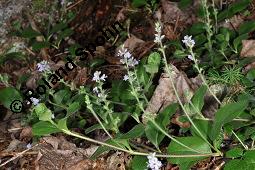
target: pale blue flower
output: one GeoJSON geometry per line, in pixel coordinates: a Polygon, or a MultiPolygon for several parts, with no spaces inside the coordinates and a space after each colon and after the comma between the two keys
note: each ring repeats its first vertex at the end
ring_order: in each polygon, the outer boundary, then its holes
{"type": "Polygon", "coordinates": [[[50,70],[50,67],[47,61],[44,60],[42,61],[41,62],[37,64],[37,68],[39,72],[42,72],[50,70]]]}
{"type": "Polygon", "coordinates": [[[181,41],[188,47],[191,48],[195,45],[195,42],[192,38],[192,36],[189,36],[187,35],[183,37],[185,38],[181,41]]]}
{"type": "Polygon", "coordinates": [[[39,99],[32,97],[30,98],[34,106],[38,105],[40,101],[39,99]]]}
{"type": "Polygon", "coordinates": [[[160,170],[160,169],[162,165],[162,163],[158,160],[159,159],[155,157],[156,153],[153,153],[147,156],[148,160],[147,164],[149,164],[146,166],[152,170],[160,170]]]}
{"type": "Polygon", "coordinates": [[[130,78],[129,77],[128,75],[124,75],[123,80],[126,81],[130,78]]]}

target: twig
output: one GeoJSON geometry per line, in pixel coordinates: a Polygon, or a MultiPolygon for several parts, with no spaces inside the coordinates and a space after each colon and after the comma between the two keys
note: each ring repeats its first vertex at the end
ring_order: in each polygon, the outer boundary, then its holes
{"type": "Polygon", "coordinates": [[[85,0],[79,0],[79,1],[75,3],[70,5],[70,6],[67,7],[67,10],[69,10],[73,8],[83,1],[85,0]]]}
{"type": "Polygon", "coordinates": [[[35,146],[34,144],[34,146],[23,151],[16,154],[14,155],[17,155],[13,157],[6,161],[0,165],[0,168],[7,164],[8,163],[22,156],[28,151],[32,149],[34,147],[38,145],[37,143],[35,146]]]}

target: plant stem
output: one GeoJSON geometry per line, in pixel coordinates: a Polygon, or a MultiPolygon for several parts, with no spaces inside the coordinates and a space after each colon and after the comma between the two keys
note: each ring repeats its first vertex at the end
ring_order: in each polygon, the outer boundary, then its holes
{"type": "Polygon", "coordinates": [[[92,107],[92,105],[90,101],[89,96],[86,96],[85,99],[85,101],[87,105],[87,107],[96,119],[107,135],[112,139],[113,138],[109,132],[107,130],[103,124],[100,119],[97,115],[92,107]]]}
{"type": "Polygon", "coordinates": [[[189,50],[194,62],[195,66],[195,67],[197,70],[201,79],[206,87],[207,87],[208,90],[215,99],[220,105],[222,104],[215,94],[214,94],[208,84],[203,75],[201,70],[198,65],[197,60],[195,57],[195,55],[191,47],[189,50]]]}
{"type": "Polygon", "coordinates": [[[246,146],[242,141],[236,134],[232,129],[232,132],[234,135],[238,140],[244,148],[246,150],[248,150],[247,144],[246,146]]]}
{"type": "Polygon", "coordinates": [[[184,144],[180,142],[173,137],[171,136],[166,132],[164,132],[166,131],[162,129],[154,120],[150,119],[149,119],[154,125],[158,130],[159,130],[165,135],[175,142],[184,147],[194,152],[201,153],[201,152],[191,148],[188,146],[187,146],[184,144]]]}
{"type": "MultiPolygon", "coordinates": [[[[74,133],[68,130],[62,129],[61,130],[68,135],[73,136],[78,138],[83,139],[90,142],[104,146],[105,146],[121,151],[128,153],[132,155],[144,156],[148,156],[149,154],[149,153],[133,151],[134,150],[129,150],[118,147],[111,144],[106,143],[92,139],[88,137],[80,135],[76,133],[74,133]]],[[[177,158],[194,157],[201,157],[216,156],[220,156],[220,154],[218,153],[208,153],[206,154],[200,154],[182,155],[174,155],[158,154],[154,155],[157,157],[168,158],[177,158]]]]}
{"type": "Polygon", "coordinates": [[[167,73],[170,79],[171,84],[175,93],[177,99],[182,109],[192,125],[201,137],[210,147],[219,152],[217,148],[216,148],[209,142],[207,140],[196,126],[188,114],[179,96],[173,80],[171,72],[168,66],[165,52],[164,47],[161,41],[160,43],[160,48],[161,48],[160,50],[163,56],[164,61],[167,73]]]}

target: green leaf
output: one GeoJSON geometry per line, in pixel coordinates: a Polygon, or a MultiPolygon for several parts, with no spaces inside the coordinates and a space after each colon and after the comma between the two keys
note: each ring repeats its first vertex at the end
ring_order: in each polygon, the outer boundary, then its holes
{"type": "Polygon", "coordinates": [[[48,109],[44,103],[42,103],[38,104],[38,105],[34,107],[35,112],[37,115],[39,119],[39,120],[44,121],[52,121],[51,118],[52,118],[52,114],[51,110],[48,109]]]}
{"type": "Polygon", "coordinates": [[[247,161],[249,163],[255,164],[255,150],[250,150],[246,151],[243,157],[245,161],[247,161]]]}
{"type": "Polygon", "coordinates": [[[36,51],[41,50],[39,49],[50,47],[51,45],[52,44],[46,41],[40,42],[38,42],[36,40],[36,42],[32,44],[32,49],[36,51]]]}
{"type": "MultiPolygon", "coordinates": [[[[202,134],[204,136],[208,136],[208,132],[210,127],[211,127],[210,122],[206,120],[193,120],[194,123],[199,130],[202,134]]],[[[191,132],[193,136],[201,137],[200,135],[194,127],[195,126],[191,126],[191,132]]]]}
{"type": "Polygon", "coordinates": [[[243,149],[239,148],[234,148],[226,152],[226,157],[229,158],[233,158],[231,159],[241,157],[243,154],[243,149]]]}
{"type": "Polygon", "coordinates": [[[21,37],[32,39],[30,38],[34,38],[41,35],[42,34],[34,30],[30,27],[29,27],[25,29],[21,32],[21,37]]]}
{"type": "Polygon", "coordinates": [[[71,115],[69,114],[74,113],[77,112],[80,108],[80,103],[78,102],[74,102],[72,103],[71,103],[67,109],[67,115],[71,115]]]}
{"type": "Polygon", "coordinates": [[[59,120],[57,125],[59,129],[61,129],[68,130],[67,123],[67,118],[63,118],[59,120]]]}
{"type": "Polygon", "coordinates": [[[196,92],[192,98],[191,101],[197,112],[198,110],[200,113],[204,104],[204,97],[206,93],[207,89],[208,88],[204,85],[202,85],[196,92]]]}
{"type": "Polygon", "coordinates": [[[235,51],[236,50],[238,50],[242,43],[242,40],[244,40],[248,38],[248,34],[243,34],[234,39],[233,43],[235,51]]]}
{"type": "Polygon", "coordinates": [[[61,90],[55,93],[53,96],[54,101],[58,104],[63,104],[71,98],[71,93],[70,91],[65,89],[66,90],[61,90]]]}
{"type": "Polygon", "coordinates": [[[39,122],[33,125],[32,127],[32,131],[33,135],[37,136],[48,135],[54,133],[61,132],[61,130],[59,130],[56,126],[49,122],[43,121],[39,121],[39,122]]]}
{"type": "Polygon", "coordinates": [[[177,58],[181,59],[187,57],[187,54],[183,51],[185,50],[177,50],[179,49],[175,50],[174,55],[175,58],[177,58]]]}
{"type": "Polygon", "coordinates": [[[135,126],[130,130],[130,131],[124,134],[119,136],[118,139],[132,139],[142,136],[144,132],[144,126],[143,124],[139,124],[135,126]]]}
{"type": "MultiPolygon", "coordinates": [[[[113,150],[112,149],[112,148],[105,146],[102,145],[98,147],[98,148],[93,154],[93,155],[89,158],[93,160],[94,159],[101,155],[103,153],[107,151],[113,150]]],[[[116,143],[117,142],[112,141],[115,139],[110,139],[106,141],[105,142],[105,143],[110,144],[114,146],[120,147],[121,146],[116,143]]]]}
{"type": "Polygon", "coordinates": [[[149,74],[154,74],[158,72],[158,66],[154,65],[144,65],[146,72],[151,73],[149,74]]]}
{"type": "Polygon", "coordinates": [[[0,54],[0,64],[4,64],[6,61],[11,60],[16,60],[14,59],[20,60],[24,60],[25,59],[25,55],[21,52],[9,52],[7,53],[2,56],[0,54]]]}
{"type": "Polygon", "coordinates": [[[50,35],[59,31],[68,27],[67,23],[65,23],[61,22],[61,23],[54,25],[50,31],[49,34],[50,35]]]}
{"type": "Polygon", "coordinates": [[[228,9],[227,9],[223,11],[218,14],[218,21],[220,21],[226,18],[231,18],[235,14],[242,11],[247,8],[251,1],[252,0],[242,0],[236,3],[232,3],[234,4],[229,5],[228,9]]]}
{"type": "Polygon", "coordinates": [[[244,23],[240,26],[240,27],[238,31],[239,33],[239,35],[249,33],[255,30],[255,21],[249,21],[244,23]]]}
{"type": "Polygon", "coordinates": [[[147,161],[148,161],[147,157],[143,156],[134,156],[134,158],[132,160],[131,164],[132,170],[142,170],[147,169],[147,161]]]}
{"type": "Polygon", "coordinates": [[[159,67],[161,60],[160,54],[156,52],[154,52],[149,55],[147,63],[149,64],[145,65],[144,65],[146,72],[151,73],[149,74],[154,74],[158,72],[159,67]]]}
{"type": "Polygon", "coordinates": [[[146,86],[149,80],[149,76],[146,71],[143,65],[144,63],[141,62],[141,66],[140,64],[137,68],[137,76],[140,83],[144,86],[146,86]]]}
{"type": "Polygon", "coordinates": [[[239,102],[227,104],[219,109],[215,114],[215,119],[213,125],[211,136],[211,139],[214,140],[220,133],[222,126],[227,123],[231,121],[242,113],[247,106],[247,102],[246,101],[243,101],[239,102]]]}
{"type": "Polygon", "coordinates": [[[170,118],[171,118],[174,113],[175,115],[176,110],[178,109],[178,105],[177,103],[173,103],[173,104],[168,105],[164,110],[160,112],[156,118],[157,119],[155,119],[158,124],[162,125],[163,129],[164,128],[170,123],[170,118]]]}
{"type": "Polygon", "coordinates": [[[205,43],[207,40],[206,36],[204,34],[200,34],[194,37],[194,39],[196,43],[197,41],[196,46],[199,46],[205,43]]]}
{"type": "Polygon", "coordinates": [[[147,0],[133,0],[132,2],[132,6],[136,7],[137,8],[141,7],[147,4],[147,0]]]}
{"type": "MultiPolygon", "coordinates": [[[[157,129],[151,121],[148,121],[145,128],[145,133],[150,142],[156,147],[158,148],[160,144],[165,136],[162,132],[157,129]]],[[[162,129],[166,129],[166,127],[170,122],[170,118],[176,111],[178,107],[178,105],[176,104],[172,104],[170,105],[164,109],[164,111],[159,113],[157,117],[155,118],[155,122],[160,126],[161,126],[162,129]]]]}
{"type": "Polygon", "coordinates": [[[101,58],[96,58],[92,60],[89,65],[91,68],[94,68],[99,66],[105,63],[107,61],[105,59],[101,58]]]}
{"type": "Polygon", "coordinates": [[[20,93],[15,88],[11,87],[7,87],[0,90],[0,101],[6,108],[10,109],[10,107],[13,101],[16,100],[22,101],[22,98],[20,93]]]}
{"type": "Polygon", "coordinates": [[[158,52],[154,52],[149,55],[147,63],[150,65],[159,65],[161,62],[161,57],[159,53],[158,52]]]}
{"type": "Polygon", "coordinates": [[[244,160],[236,159],[235,160],[231,160],[225,164],[224,169],[225,170],[238,170],[236,169],[240,170],[238,169],[243,170],[251,170],[255,168],[254,165],[250,164],[244,160]]]}
{"type": "Polygon", "coordinates": [[[155,147],[159,149],[159,145],[165,136],[165,135],[158,130],[153,124],[150,120],[149,123],[148,121],[146,125],[145,132],[146,136],[149,140],[155,147]]]}
{"type": "Polygon", "coordinates": [[[205,27],[206,29],[206,25],[204,23],[200,22],[198,23],[196,23],[191,26],[190,31],[189,29],[190,34],[194,35],[202,33],[206,31],[205,27]]]}
{"type": "MultiPolygon", "coordinates": [[[[102,126],[99,124],[95,124],[93,125],[88,128],[86,128],[85,133],[86,134],[88,134],[95,130],[100,129],[102,129],[102,126]]],[[[106,125],[105,124],[105,126],[106,126],[106,125]]]]}
{"type": "Polygon", "coordinates": [[[65,29],[65,30],[61,32],[61,33],[58,37],[57,42],[59,42],[63,39],[72,35],[73,34],[73,30],[69,29],[65,29]]]}
{"type": "MultiPolygon", "coordinates": [[[[211,153],[211,150],[209,145],[202,139],[198,137],[196,137],[190,136],[192,137],[180,137],[176,138],[178,141],[202,153],[211,153]]],[[[173,141],[172,141],[168,147],[168,154],[173,154],[185,156],[186,155],[194,155],[199,153],[197,153],[192,151],[186,150],[188,149],[184,147],[177,143],[173,141]]],[[[200,157],[196,156],[198,157],[191,157],[173,158],[169,158],[170,163],[177,164],[184,166],[189,169],[190,167],[200,160],[201,160],[207,157],[200,157]]]]}

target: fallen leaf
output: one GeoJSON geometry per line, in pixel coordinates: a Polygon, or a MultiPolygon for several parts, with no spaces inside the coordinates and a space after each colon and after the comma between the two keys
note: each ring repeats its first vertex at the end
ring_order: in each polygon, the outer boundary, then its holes
{"type": "MultiPolygon", "coordinates": [[[[155,114],[163,110],[169,105],[173,103],[178,103],[178,101],[175,94],[174,89],[170,80],[170,79],[166,73],[163,73],[159,79],[159,83],[154,92],[145,111],[150,113],[155,114]]],[[[171,65],[172,71],[172,78],[178,94],[182,102],[182,103],[186,103],[190,101],[191,97],[193,96],[195,92],[203,83],[200,77],[201,76],[194,77],[196,78],[191,78],[189,79],[185,73],[178,70],[175,66],[171,65]]],[[[208,90],[204,98],[205,103],[202,110],[202,114],[206,117],[209,118],[213,118],[214,114],[217,110],[219,106],[219,105],[212,95],[211,95],[208,90]]],[[[225,96],[226,95],[225,90],[225,88],[221,86],[212,86],[211,88],[214,92],[218,98],[222,100],[225,96]]],[[[145,123],[148,121],[144,118],[147,116],[143,115],[143,122],[145,123]]]]}
{"type": "Polygon", "coordinates": [[[219,27],[223,27],[231,29],[231,30],[236,29],[244,22],[243,17],[240,15],[234,15],[234,16],[227,20],[225,20],[219,24],[219,27]]]}
{"type": "MultiPolygon", "coordinates": [[[[159,83],[155,90],[153,95],[145,111],[146,112],[154,113],[154,114],[165,109],[169,104],[178,102],[172,85],[171,80],[166,73],[163,73],[159,79],[159,83]]],[[[187,99],[186,94],[190,93],[192,97],[194,90],[193,88],[192,90],[192,83],[188,78],[185,73],[179,71],[175,66],[171,65],[172,71],[172,75],[173,81],[180,98],[182,102],[186,102],[190,99],[187,99]]],[[[143,122],[146,122],[145,118],[144,120],[143,118],[143,122]]]]}
{"type": "Polygon", "coordinates": [[[255,40],[242,40],[242,49],[240,55],[242,57],[254,57],[255,55],[255,40]]]}
{"type": "Polygon", "coordinates": [[[131,35],[131,37],[127,39],[124,43],[124,47],[128,49],[129,49],[130,52],[134,51],[136,47],[137,47],[144,43],[144,41],[140,39],[133,35],[131,35]]]}
{"type": "Polygon", "coordinates": [[[30,127],[24,127],[21,132],[20,135],[20,140],[24,140],[28,142],[29,141],[31,140],[33,136],[32,133],[32,128],[30,127]]]}

